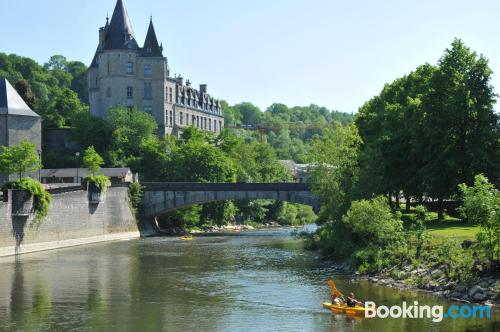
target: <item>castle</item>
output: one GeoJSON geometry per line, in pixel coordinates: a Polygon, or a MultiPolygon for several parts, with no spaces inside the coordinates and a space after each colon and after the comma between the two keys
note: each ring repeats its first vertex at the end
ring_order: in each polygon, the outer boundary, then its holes
{"type": "Polygon", "coordinates": [[[193,126],[202,130],[219,133],[224,126],[224,120],[221,108],[220,101],[215,99],[208,94],[206,84],[200,84],[199,91],[192,87],[188,79],[185,83],[181,76],[171,77],[167,59],[163,54],[163,47],[158,42],[151,18],[143,47],[139,47],[134,35],[128,14],[121,0],[117,0],[111,21],[107,17],[105,26],[99,29],[99,43],[94,57],[88,71],[89,98],[91,115],[102,117],[107,116],[108,109],[114,106],[121,105],[131,108],[138,108],[152,115],[158,123],[160,135],[178,134],[185,126],[193,126]]]}

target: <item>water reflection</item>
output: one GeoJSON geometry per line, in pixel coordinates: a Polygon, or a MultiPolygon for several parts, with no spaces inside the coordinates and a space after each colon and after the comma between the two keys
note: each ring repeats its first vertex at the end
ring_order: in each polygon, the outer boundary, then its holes
{"type": "MultiPolygon", "coordinates": [[[[309,253],[303,251],[299,242],[286,235],[288,231],[254,232],[247,236],[197,238],[192,241],[180,241],[169,238],[144,239],[103,244],[28,255],[0,260],[0,330],[38,331],[42,330],[113,331],[166,331],[189,330],[224,331],[352,331],[420,331],[424,330],[493,331],[499,326],[492,320],[452,320],[434,324],[430,320],[376,319],[369,320],[332,314],[321,307],[321,302],[328,299],[328,289],[324,281],[333,274],[331,269],[317,260],[309,253]]],[[[447,302],[425,294],[398,291],[365,283],[350,283],[348,279],[341,276],[334,276],[338,287],[345,292],[354,291],[359,297],[387,305],[399,304],[404,300],[431,304],[447,302]]]]}

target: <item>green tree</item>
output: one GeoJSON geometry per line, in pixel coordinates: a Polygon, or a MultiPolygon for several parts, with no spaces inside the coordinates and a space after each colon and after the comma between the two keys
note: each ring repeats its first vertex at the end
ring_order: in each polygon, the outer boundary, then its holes
{"type": "Polygon", "coordinates": [[[34,144],[26,140],[22,140],[19,145],[8,147],[1,147],[0,156],[0,172],[7,174],[18,174],[20,180],[24,173],[36,170],[42,167],[40,159],[34,144]]]}
{"type": "Polygon", "coordinates": [[[88,89],[87,67],[84,63],[77,61],[71,61],[67,63],[67,70],[70,75],[71,73],[72,79],[70,88],[77,93],[82,103],[89,104],[88,89]]]}
{"type": "Polygon", "coordinates": [[[36,105],[37,101],[36,97],[33,92],[29,83],[27,80],[22,79],[16,82],[15,87],[16,90],[29,107],[33,110],[35,110],[36,105]]]}
{"type": "Polygon", "coordinates": [[[484,251],[489,259],[498,261],[500,258],[500,191],[492,184],[488,180],[484,175],[476,175],[474,181],[474,185],[469,187],[465,184],[460,184],[459,189],[463,198],[463,204],[460,209],[462,216],[469,221],[480,225],[480,231],[477,236],[479,245],[484,251]]]}
{"type": "Polygon", "coordinates": [[[361,200],[353,201],[349,209],[342,219],[343,224],[347,226],[352,231],[352,235],[351,239],[361,247],[368,246],[384,247],[392,243],[400,237],[403,231],[402,222],[392,212],[386,200],[381,196],[368,200],[361,200]]]}
{"type": "MultiPolygon", "coordinates": [[[[459,183],[473,183],[474,174],[483,173],[495,180],[500,172],[497,158],[500,142],[499,137],[500,132],[498,114],[494,113],[495,93],[490,82],[492,72],[488,65],[488,60],[472,51],[459,39],[455,39],[439,61],[439,68],[432,77],[431,81],[432,89],[424,99],[425,118],[423,139],[425,139],[424,162],[422,172],[428,187],[429,194],[440,201],[455,193],[459,183]]],[[[442,207],[439,213],[442,218],[442,207]]]]}
{"type": "Polygon", "coordinates": [[[359,135],[356,127],[352,125],[345,127],[338,123],[334,129],[325,129],[323,137],[312,140],[309,147],[309,160],[311,165],[309,170],[311,174],[310,180],[313,192],[319,196],[322,202],[322,208],[320,214],[320,221],[328,220],[339,221],[344,213],[348,210],[350,203],[353,198],[355,185],[357,181],[359,169],[357,160],[359,151],[362,141],[359,135]]]}
{"type": "Polygon", "coordinates": [[[61,128],[71,126],[74,119],[79,116],[79,114],[87,112],[87,107],[83,105],[75,92],[67,88],[64,88],[56,93],[56,95],[41,103],[39,109],[40,112],[44,120],[43,123],[44,128],[61,128]]]}
{"type": "Polygon", "coordinates": [[[84,166],[88,168],[91,175],[92,176],[96,176],[104,162],[103,158],[96,152],[93,146],[89,146],[85,151],[83,158],[83,162],[84,166]]]}

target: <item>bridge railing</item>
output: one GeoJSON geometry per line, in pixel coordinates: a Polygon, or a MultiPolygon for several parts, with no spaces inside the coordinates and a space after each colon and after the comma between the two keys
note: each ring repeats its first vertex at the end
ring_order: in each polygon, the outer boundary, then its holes
{"type": "Polygon", "coordinates": [[[306,183],[239,183],[241,182],[233,183],[206,183],[184,182],[142,182],[145,191],[309,191],[310,189],[306,183]]]}

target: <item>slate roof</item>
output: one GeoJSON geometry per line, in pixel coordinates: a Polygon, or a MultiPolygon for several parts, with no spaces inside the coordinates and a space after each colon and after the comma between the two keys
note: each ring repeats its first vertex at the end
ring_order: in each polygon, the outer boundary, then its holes
{"type": "Polygon", "coordinates": [[[24,101],[7,79],[0,77],[0,115],[8,114],[9,115],[17,115],[35,117],[39,117],[39,115],[30,109],[30,108],[24,101]]]}
{"type": "Polygon", "coordinates": [[[108,27],[106,27],[107,31],[104,45],[104,49],[110,50],[111,49],[140,49],[135,38],[131,23],[126,9],[123,4],[123,0],[118,0],[115,7],[111,20],[108,27]]]}
{"type": "MultiPolygon", "coordinates": [[[[74,177],[78,173],[79,177],[84,177],[90,175],[88,168],[78,168],[78,172],[76,168],[63,168],[59,169],[41,169],[40,172],[42,178],[56,177],[57,178],[70,177],[74,177]]],[[[131,178],[133,175],[130,168],[101,168],[100,173],[106,176],[112,177],[123,178],[131,178]]]]}
{"type": "Polygon", "coordinates": [[[144,46],[142,50],[141,55],[144,56],[163,57],[162,51],[162,47],[159,45],[153,24],[152,20],[151,18],[144,45],[144,46]]]}

